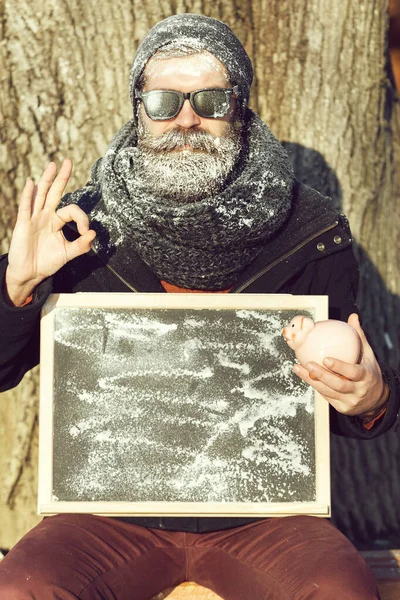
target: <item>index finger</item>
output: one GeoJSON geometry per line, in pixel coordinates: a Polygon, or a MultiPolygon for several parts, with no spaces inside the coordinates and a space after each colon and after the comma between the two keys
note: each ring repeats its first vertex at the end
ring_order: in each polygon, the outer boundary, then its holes
{"type": "Polygon", "coordinates": [[[340,401],[345,400],[348,395],[354,392],[354,382],[340,376],[329,371],[318,365],[314,367],[308,371],[308,366],[304,367],[298,364],[293,367],[294,372],[302,379],[327,399],[330,400],[340,401]]]}
{"type": "Polygon", "coordinates": [[[47,195],[44,207],[48,209],[55,209],[58,205],[60,201],[64,191],[67,185],[72,172],[72,161],[69,159],[65,159],[56,178],[54,180],[47,194],[47,195]]]}
{"type": "Polygon", "coordinates": [[[361,381],[364,375],[364,367],[359,364],[354,364],[345,362],[335,358],[328,357],[323,360],[323,365],[331,371],[345,378],[355,382],[361,381]]]}

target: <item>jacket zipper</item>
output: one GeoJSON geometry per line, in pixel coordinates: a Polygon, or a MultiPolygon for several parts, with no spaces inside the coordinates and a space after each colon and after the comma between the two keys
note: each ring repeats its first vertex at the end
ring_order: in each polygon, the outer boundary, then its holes
{"type": "Polygon", "coordinates": [[[124,284],[133,292],[138,293],[138,290],[136,289],[131,285],[121,276],[108,264],[104,265],[124,284]]]}
{"type": "Polygon", "coordinates": [[[338,220],[329,226],[311,236],[291,250],[271,263],[271,264],[264,268],[259,271],[249,279],[232,292],[230,293],[239,293],[243,291],[243,290],[278,264],[299,250],[307,244],[313,240],[334,228],[338,225],[339,221],[338,220]]]}
{"type": "Polygon", "coordinates": [[[107,268],[122,282],[125,286],[133,292],[138,293],[138,290],[136,289],[130,284],[117,272],[107,263],[103,262],[97,252],[92,248],[91,250],[99,259],[104,265],[107,268]]]}

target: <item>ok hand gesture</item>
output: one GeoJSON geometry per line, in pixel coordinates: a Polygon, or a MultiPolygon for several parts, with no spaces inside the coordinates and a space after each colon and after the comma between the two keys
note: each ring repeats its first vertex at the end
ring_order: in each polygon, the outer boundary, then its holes
{"type": "Polygon", "coordinates": [[[12,235],[8,258],[9,262],[5,279],[6,292],[11,303],[17,306],[22,305],[40,282],[57,271],[72,259],[89,251],[95,235],[94,231],[89,229],[89,219],[83,210],[73,203],[56,211],[72,171],[72,162],[66,159],[56,177],[57,166],[53,162],[49,164],[36,187],[31,179],[27,181],[21,197],[16,224],[12,235]],[[80,236],[73,242],[67,241],[62,232],[65,223],[75,221],[80,236]]]}

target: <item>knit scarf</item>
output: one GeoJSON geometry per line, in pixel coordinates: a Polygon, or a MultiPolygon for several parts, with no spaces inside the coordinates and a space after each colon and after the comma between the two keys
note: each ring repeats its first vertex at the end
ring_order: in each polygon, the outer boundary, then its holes
{"type": "Polygon", "coordinates": [[[291,206],[291,195],[294,178],[292,169],[284,149],[261,119],[253,111],[248,111],[246,120],[245,145],[233,173],[222,191],[194,202],[184,203],[156,196],[142,184],[140,155],[137,145],[137,130],[133,120],[125,124],[115,136],[103,157],[96,162],[91,171],[91,179],[85,187],[63,197],[62,204],[76,203],[90,216],[91,226],[97,233],[93,249],[116,269],[122,252],[125,266],[133,249],[160,279],[188,289],[209,290],[227,289],[234,284],[242,270],[256,258],[265,244],[282,226],[288,217],[291,206]]]}

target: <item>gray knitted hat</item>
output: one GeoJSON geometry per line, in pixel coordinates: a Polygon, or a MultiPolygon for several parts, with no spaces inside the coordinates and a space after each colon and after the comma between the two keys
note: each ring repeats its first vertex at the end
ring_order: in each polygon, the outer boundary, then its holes
{"type": "Polygon", "coordinates": [[[151,29],[138,48],[130,73],[130,95],[132,104],[134,107],[134,92],[140,77],[149,59],[162,47],[176,43],[177,48],[181,44],[208,51],[221,61],[227,70],[230,82],[233,86],[239,85],[241,97],[241,105],[246,106],[248,102],[253,73],[251,62],[243,46],[229,27],[219,20],[201,15],[187,13],[172,16],[158,23],[151,29]]]}

